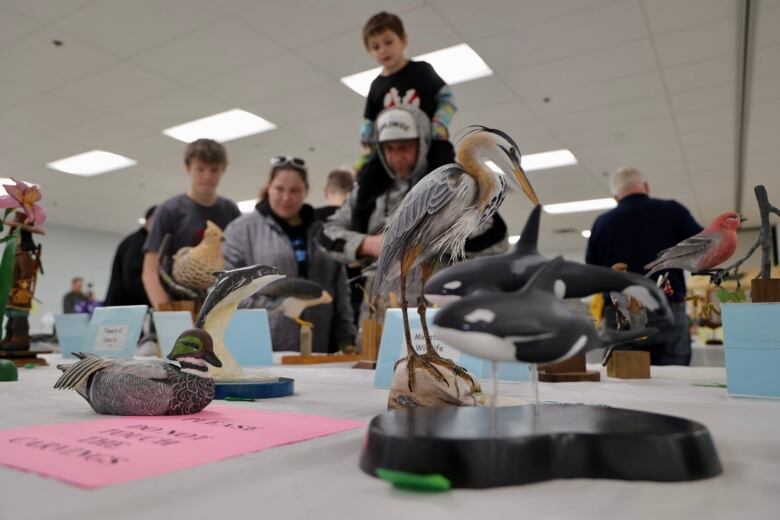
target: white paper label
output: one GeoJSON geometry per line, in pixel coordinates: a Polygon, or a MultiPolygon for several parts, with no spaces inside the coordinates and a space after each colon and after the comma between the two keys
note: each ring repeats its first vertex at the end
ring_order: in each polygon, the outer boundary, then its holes
{"type": "MultiPolygon", "coordinates": [[[[461,352],[437,338],[436,334],[431,334],[431,342],[434,349],[441,357],[449,359],[457,363],[461,352]]],[[[425,339],[421,328],[410,328],[413,347],[418,354],[425,354],[426,350],[425,339]]],[[[404,335],[402,338],[399,360],[407,355],[406,340],[404,335]]]]}
{"type": "Polygon", "coordinates": [[[129,330],[129,325],[103,325],[98,331],[95,344],[95,350],[121,351],[124,347],[129,330]]]}

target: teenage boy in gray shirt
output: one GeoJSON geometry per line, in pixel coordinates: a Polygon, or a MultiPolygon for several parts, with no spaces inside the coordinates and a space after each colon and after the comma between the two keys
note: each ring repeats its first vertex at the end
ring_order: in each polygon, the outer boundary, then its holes
{"type": "Polygon", "coordinates": [[[162,286],[158,276],[159,256],[158,252],[162,241],[166,233],[171,235],[169,254],[173,254],[182,247],[198,245],[203,236],[207,220],[211,221],[222,229],[241,214],[235,202],[217,195],[217,188],[227,166],[227,154],[224,145],[209,139],[198,139],[187,146],[184,159],[187,173],[190,179],[190,187],[186,193],[177,195],[167,200],[158,206],[152,228],[143,247],[144,259],[142,279],[145,290],[153,307],[158,310],[161,304],[169,302],[170,298],[162,286]]]}

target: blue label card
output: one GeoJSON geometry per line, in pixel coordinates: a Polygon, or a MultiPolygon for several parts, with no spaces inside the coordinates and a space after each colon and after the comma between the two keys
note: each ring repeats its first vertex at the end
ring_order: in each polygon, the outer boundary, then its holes
{"type": "Polygon", "coordinates": [[[273,362],[271,337],[267,311],[263,309],[241,309],[236,311],[225,331],[225,345],[236,360],[242,366],[271,366],[273,362]]]}
{"type": "Polygon", "coordinates": [[[153,318],[160,348],[160,351],[163,358],[169,354],[177,338],[185,330],[193,328],[192,314],[188,311],[154,311],[153,318]]]}
{"type": "MultiPolygon", "coordinates": [[[[403,322],[401,310],[395,308],[387,310],[384,322],[374,381],[374,386],[378,388],[390,388],[396,362],[406,356],[406,342],[403,330],[403,322]]],[[[441,356],[452,360],[464,368],[473,376],[479,378],[483,370],[483,360],[464,354],[432,335],[431,339],[434,347],[441,356]]],[[[425,352],[425,344],[419,317],[415,309],[409,311],[409,322],[413,346],[417,352],[421,354],[425,352]]],[[[426,316],[430,327],[432,320],[438,309],[428,309],[426,316]]]]}
{"type": "Polygon", "coordinates": [[[107,357],[115,357],[133,359],[147,309],[146,305],[128,306],[100,307],[96,308],[91,319],[84,344],[81,351],[107,357]]]}
{"type": "Polygon", "coordinates": [[[72,353],[82,351],[89,326],[89,314],[83,313],[71,313],[69,314],[61,314],[55,315],[55,321],[56,333],[61,351],[62,357],[75,357],[72,353]]]}
{"type": "Polygon", "coordinates": [[[780,303],[740,303],[721,305],[724,336],[725,362],[728,394],[733,396],[780,397],[780,326],[780,303]]]}

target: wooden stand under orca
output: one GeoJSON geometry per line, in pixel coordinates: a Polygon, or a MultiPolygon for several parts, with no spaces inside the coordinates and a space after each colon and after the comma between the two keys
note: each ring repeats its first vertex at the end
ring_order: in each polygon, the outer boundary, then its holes
{"type": "Polygon", "coordinates": [[[355,362],[361,360],[361,355],[357,354],[313,354],[309,355],[291,355],[282,357],[282,364],[291,365],[319,364],[330,363],[336,363],[355,362]]]}
{"type": "Polygon", "coordinates": [[[751,280],[751,299],[753,303],[773,303],[780,302],[780,279],[774,278],[760,279],[759,278],[751,280]]]}
{"type": "Polygon", "coordinates": [[[561,362],[547,365],[539,367],[538,378],[540,382],[578,382],[585,381],[600,382],[600,372],[596,371],[587,371],[586,364],[585,353],[561,362]]]}
{"type": "Polygon", "coordinates": [[[37,350],[33,351],[29,350],[0,350],[0,359],[6,359],[15,363],[16,367],[22,367],[26,365],[31,364],[38,366],[47,366],[48,364],[44,358],[36,357],[40,354],[49,354],[53,352],[52,350],[37,350]]]}
{"type": "Polygon", "coordinates": [[[282,364],[292,364],[296,365],[303,364],[318,364],[329,363],[350,362],[359,361],[362,357],[357,354],[352,355],[348,354],[312,354],[312,332],[311,327],[301,326],[300,331],[300,355],[293,355],[283,356],[281,360],[282,364]]]}
{"type": "Polygon", "coordinates": [[[360,333],[361,337],[361,350],[360,361],[353,366],[353,368],[362,369],[375,369],[376,367],[380,342],[382,333],[382,326],[376,319],[370,318],[361,321],[360,333]]]}
{"type": "Polygon", "coordinates": [[[611,353],[607,366],[607,376],[616,378],[627,379],[650,379],[650,353],[646,351],[616,351],[611,353]]]}

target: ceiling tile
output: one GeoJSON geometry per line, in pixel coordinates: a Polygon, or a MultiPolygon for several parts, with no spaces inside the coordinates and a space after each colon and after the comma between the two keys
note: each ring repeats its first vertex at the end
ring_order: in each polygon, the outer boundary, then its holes
{"type": "Polygon", "coordinates": [[[176,84],[156,74],[145,70],[129,62],[124,62],[70,84],[59,90],[59,94],[74,101],[108,112],[117,110],[156,97],[172,92],[178,88],[176,84]]]}
{"type": "Polygon", "coordinates": [[[166,128],[235,108],[245,108],[211,98],[195,91],[180,89],[159,97],[143,101],[116,112],[116,115],[128,121],[134,122],[159,132],[166,128]]]}
{"type": "Polygon", "coordinates": [[[731,58],[736,54],[735,38],[736,32],[736,20],[727,20],[697,26],[680,31],[664,34],[654,38],[655,44],[662,67],[671,67],[724,56],[731,58]]]}
{"type": "Polygon", "coordinates": [[[51,22],[69,13],[78,9],[87,4],[91,0],[57,0],[53,2],[50,0],[0,0],[0,5],[6,6],[18,12],[26,15],[42,22],[51,22]]]}
{"type": "Polygon", "coordinates": [[[0,49],[28,34],[38,29],[41,24],[27,16],[6,8],[0,7],[0,49]]]}
{"type": "Polygon", "coordinates": [[[269,59],[263,62],[203,83],[197,86],[198,91],[237,105],[244,103],[263,100],[284,95],[294,94],[315,86],[333,81],[328,75],[323,74],[318,68],[291,54],[286,54],[269,59]]]}
{"type": "Polygon", "coordinates": [[[780,74],[773,76],[766,76],[759,78],[754,78],[752,83],[750,95],[751,103],[760,103],[777,100],[780,96],[780,74]]]}
{"type": "Polygon", "coordinates": [[[530,1],[518,2],[518,0],[492,0],[477,2],[470,0],[447,0],[434,2],[434,7],[459,33],[470,39],[477,39],[529,25],[539,24],[587,10],[605,3],[605,0],[582,0],[575,2],[564,0],[530,1]]]}
{"type": "Polygon", "coordinates": [[[609,80],[657,70],[653,48],[649,40],[639,40],[585,54],[504,72],[500,74],[519,96],[550,94],[550,93],[594,83],[602,83],[609,80]]]}
{"type": "Polygon", "coordinates": [[[41,96],[17,106],[3,114],[2,118],[9,126],[30,130],[44,135],[54,133],[66,128],[72,127],[103,115],[98,111],[63,98],[50,95],[41,96]]]}
{"type": "Polygon", "coordinates": [[[128,139],[117,142],[114,146],[114,152],[138,160],[140,169],[143,171],[146,167],[145,163],[167,155],[174,155],[178,153],[183,165],[183,155],[185,150],[186,144],[176,140],[167,137],[160,133],[152,133],[133,140],[128,139]]]}
{"type": "Polygon", "coordinates": [[[247,104],[244,108],[256,113],[280,126],[310,119],[320,118],[329,114],[348,110],[353,114],[355,135],[359,134],[359,127],[362,120],[365,99],[339,83],[332,81],[292,94],[278,96],[253,103],[247,104]]]}
{"type": "MultiPolygon", "coordinates": [[[[265,2],[241,11],[240,18],[264,35],[282,44],[288,48],[295,49],[348,32],[353,31],[356,47],[361,48],[361,32],[363,24],[373,15],[387,8],[387,3],[380,0],[370,0],[358,2],[343,0],[337,0],[325,2],[311,2],[304,0],[290,0],[265,2]]],[[[404,12],[423,4],[422,0],[400,0],[393,2],[392,11],[404,18],[404,12]]]]}
{"type": "Polygon", "coordinates": [[[549,22],[526,27],[521,30],[503,33],[495,36],[469,42],[472,46],[495,71],[505,71],[587,53],[600,49],[642,38],[648,33],[637,0],[609,4],[572,15],[557,18],[549,22]]]}
{"type": "Polygon", "coordinates": [[[756,20],[756,38],[755,43],[757,47],[763,47],[773,45],[780,43],[780,31],[777,30],[780,25],[780,5],[771,6],[763,0],[757,3],[758,9],[756,20]]]}
{"type": "Polygon", "coordinates": [[[310,63],[314,63],[331,73],[333,78],[338,78],[377,67],[377,64],[365,50],[358,35],[353,32],[347,32],[297,49],[295,53],[310,63]]]}
{"type": "Polygon", "coordinates": [[[656,97],[621,103],[606,107],[569,114],[546,117],[545,122],[552,130],[561,135],[569,133],[579,133],[598,128],[610,128],[618,124],[667,117],[671,117],[671,111],[665,96],[656,97]]]}
{"type": "Polygon", "coordinates": [[[726,19],[735,19],[737,14],[737,6],[733,0],[642,0],[643,6],[647,16],[651,31],[655,34],[660,34],[726,19]]]}
{"type": "Polygon", "coordinates": [[[36,94],[23,85],[5,78],[0,81],[0,114],[16,105],[17,105],[33,97],[36,94]]]}
{"type": "Polygon", "coordinates": [[[53,137],[63,142],[82,146],[86,149],[100,149],[116,153],[116,147],[122,142],[136,139],[149,134],[148,129],[123,120],[113,115],[91,120],[85,123],[64,130],[53,135],[53,137]]]}
{"type": "Polygon", "coordinates": [[[225,16],[225,11],[205,0],[168,0],[161,2],[154,0],[134,0],[130,2],[122,0],[97,0],[56,22],[56,27],[82,40],[119,56],[126,57],[148,50],[225,16]]]}
{"type": "Polygon", "coordinates": [[[668,91],[672,93],[686,91],[704,87],[729,83],[737,83],[737,73],[736,62],[733,54],[729,57],[721,57],[663,69],[663,73],[668,91]]]}
{"type": "Polygon", "coordinates": [[[780,75],[780,45],[756,49],[753,65],[753,72],[754,80],[770,76],[776,76],[780,75]]]}
{"type": "Polygon", "coordinates": [[[732,148],[736,145],[736,130],[734,126],[724,126],[722,127],[716,127],[696,132],[686,133],[682,133],[680,137],[682,144],[687,147],[692,147],[710,145],[714,145],[732,148]]]}
{"type": "MultiPolygon", "coordinates": [[[[493,105],[479,109],[472,108],[466,105],[470,109],[464,110],[459,109],[455,114],[450,134],[455,135],[456,131],[468,125],[477,124],[498,128],[514,123],[521,122],[527,122],[534,119],[535,116],[522,101],[513,100],[508,102],[493,105]]],[[[534,126],[540,125],[538,120],[534,126]]],[[[546,133],[546,130],[541,130],[546,133]]]]}
{"type": "Polygon", "coordinates": [[[195,84],[254,63],[259,62],[284,52],[280,46],[257,33],[236,19],[230,18],[209,25],[133,58],[134,62],[184,85],[195,84]]]}
{"type": "Polygon", "coordinates": [[[116,58],[106,51],[89,46],[55,31],[46,29],[26,37],[5,48],[0,55],[0,68],[3,72],[2,76],[11,78],[15,82],[24,86],[32,92],[40,92],[53,90],[65,84],[103,69],[116,62],[116,58]],[[55,38],[64,42],[64,46],[56,47],[50,42],[55,38]]]}
{"type": "Polygon", "coordinates": [[[726,107],[731,107],[736,110],[737,99],[736,88],[736,83],[730,83],[722,85],[702,88],[670,95],[671,103],[675,114],[682,114],[726,107]]]}
{"type": "Polygon", "coordinates": [[[516,100],[512,91],[507,87],[505,83],[495,76],[492,76],[451,86],[455,99],[456,105],[460,107],[468,107],[471,109],[479,109],[497,104],[501,104],[516,100]]]}
{"type": "Polygon", "coordinates": [[[550,101],[546,102],[543,98],[530,96],[523,99],[536,114],[553,116],[572,112],[579,111],[664,95],[664,90],[660,76],[655,72],[614,79],[603,83],[592,84],[569,90],[549,93],[550,101]]]}
{"type": "Polygon", "coordinates": [[[678,115],[675,118],[679,129],[681,133],[690,133],[709,129],[715,127],[733,127],[736,121],[736,111],[732,108],[724,108],[678,115]]]}

